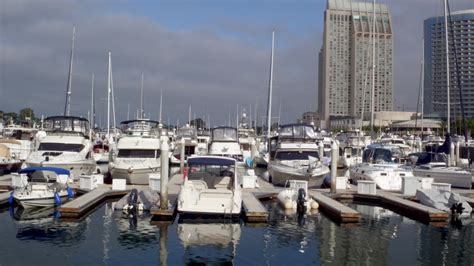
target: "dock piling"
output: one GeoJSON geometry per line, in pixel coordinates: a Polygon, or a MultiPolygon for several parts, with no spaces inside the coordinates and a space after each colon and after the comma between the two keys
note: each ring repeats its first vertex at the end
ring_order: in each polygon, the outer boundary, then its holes
{"type": "Polygon", "coordinates": [[[324,154],[324,145],[322,140],[320,140],[318,144],[318,149],[320,158],[323,158],[324,154]]]}
{"type": "Polygon", "coordinates": [[[182,137],[180,143],[181,143],[180,150],[180,173],[183,174],[184,172],[184,168],[185,146],[185,141],[182,137]]]}
{"type": "Polygon", "coordinates": [[[335,140],[332,142],[331,149],[331,193],[336,193],[336,187],[337,169],[337,165],[339,152],[338,149],[338,145],[335,140]]]}
{"type": "Polygon", "coordinates": [[[160,208],[163,210],[168,209],[168,180],[169,158],[168,154],[169,152],[168,137],[162,134],[161,139],[161,156],[160,154],[161,162],[161,179],[160,186],[161,184],[160,191],[160,208]]]}

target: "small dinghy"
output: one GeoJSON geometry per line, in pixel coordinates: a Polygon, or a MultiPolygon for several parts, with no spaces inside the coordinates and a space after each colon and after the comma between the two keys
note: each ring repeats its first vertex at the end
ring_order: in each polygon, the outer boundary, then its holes
{"type": "Polygon", "coordinates": [[[428,189],[419,190],[416,193],[416,198],[424,205],[432,207],[452,214],[454,218],[463,219],[470,218],[471,216],[472,208],[467,201],[462,198],[459,194],[444,190],[428,189]]]}
{"type": "Polygon", "coordinates": [[[278,200],[285,209],[296,209],[298,213],[305,213],[313,209],[318,209],[319,205],[315,200],[309,197],[307,192],[308,188],[308,182],[300,180],[288,180],[284,190],[280,192],[277,196],[278,200]]]}

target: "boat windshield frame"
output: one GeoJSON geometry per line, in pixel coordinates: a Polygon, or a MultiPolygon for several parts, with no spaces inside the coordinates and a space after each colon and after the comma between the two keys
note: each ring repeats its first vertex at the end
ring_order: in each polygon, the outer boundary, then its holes
{"type": "Polygon", "coordinates": [[[308,125],[302,124],[288,124],[290,125],[285,125],[281,126],[278,132],[278,138],[281,142],[281,140],[288,141],[296,141],[294,140],[303,141],[315,141],[319,138],[318,137],[313,127],[308,125]]]}
{"type": "Polygon", "coordinates": [[[211,141],[214,142],[238,142],[238,133],[237,128],[233,127],[217,127],[212,129],[211,134],[211,141]],[[215,133],[219,133],[221,135],[219,135],[215,133]]]}
{"type": "Polygon", "coordinates": [[[44,127],[45,131],[49,132],[60,133],[67,133],[80,134],[88,138],[89,131],[90,129],[89,122],[86,118],[71,116],[53,116],[45,119],[44,122],[44,127]]]}

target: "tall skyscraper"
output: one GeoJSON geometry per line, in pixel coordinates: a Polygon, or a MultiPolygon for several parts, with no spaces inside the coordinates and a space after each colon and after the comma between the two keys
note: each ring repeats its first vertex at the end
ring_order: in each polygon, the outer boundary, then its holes
{"type": "MultiPolygon", "coordinates": [[[[474,118],[474,9],[469,10],[459,11],[451,13],[454,36],[452,35],[449,20],[448,23],[448,29],[450,73],[450,103],[451,119],[460,119],[460,97],[455,64],[454,47],[456,47],[457,60],[458,64],[465,114],[467,118],[474,118]]],[[[447,111],[447,91],[446,66],[445,33],[444,16],[427,18],[424,22],[424,56],[425,60],[424,83],[424,111],[425,115],[437,115],[441,117],[446,117],[447,111]]]]}
{"type": "MultiPolygon", "coordinates": [[[[359,120],[363,109],[365,118],[370,116],[370,106],[371,100],[370,96],[372,75],[372,58],[373,14],[373,3],[363,2],[354,2],[350,0],[328,0],[325,16],[323,44],[319,55],[319,105],[318,110],[325,121],[322,126],[328,126],[329,116],[351,116],[359,120]]],[[[393,61],[393,39],[391,17],[387,6],[382,4],[375,4],[375,70],[374,111],[393,111],[393,83],[392,79],[393,61]]]]}

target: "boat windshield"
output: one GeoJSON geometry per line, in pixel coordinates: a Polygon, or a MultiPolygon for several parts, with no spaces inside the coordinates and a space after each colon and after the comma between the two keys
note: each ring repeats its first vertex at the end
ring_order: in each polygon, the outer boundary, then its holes
{"type": "Polygon", "coordinates": [[[44,125],[46,131],[65,132],[74,132],[84,134],[89,134],[89,123],[86,119],[77,117],[72,117],[64,116],[62,117],[50,117],[45,120],[44,125]]]}
{"type": "Polygon", "coordinates": [[[119,149],[117,157],[120,158],[159,158],[160,152],[159,150],[141,149],[119,149]]]}
{"type": "Polygon", "coordinates": [[[212,141],[233,141],[237,142],[237,130],[234,128],[229,128],[217,128],[213,129],[212,134],[212,141]]]}
{"type": "Polygon", "coordinates": [[[233,178],[234,176],[234,166],[228,165],[195,165],[193,164],[190,168],[189,170],[188,177],[189,180],[203,180],[207,178],[228,176],[233,178]]]}
{"type": "Polygon", "coordinates": [[[316,151],[278,151],[275,158],[281,160],[308,160],[309,158],[309,156],[314,157],[319,159],[319,153],[316,151]]]}
{"type": "Polygon", "coordinates": [[[61,143],[40,143],[38,150],[39,151],[52,151],[71,152],[80,152],[84,147],[85,146],[81,144],[61,143]]]}
{"type": "Polygon", "coordinates": [[[388,162],[393,162],[392,159],[392,152],[388,149],[384,149],[379,148],[375,149],[369,149],[364,151],[363,156],[363,161],[366,162],[372,160],[376,162],[381,162],[379,161],[388,162]]]}
{"type": "Polygon", "coordinates": [[[290,139],[317,139],[317,135],[312,127],[304,125],[289,125],[285,126],[282,126],[280,130],[279,131],[279,138],[285,139],[289,138],[290,139]]]}

